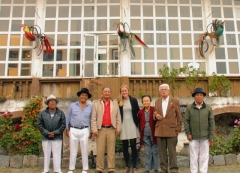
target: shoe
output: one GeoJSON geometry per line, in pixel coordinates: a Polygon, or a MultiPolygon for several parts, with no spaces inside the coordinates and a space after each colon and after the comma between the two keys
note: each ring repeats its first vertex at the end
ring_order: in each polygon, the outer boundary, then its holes
{"type": "Polygon", "coordinates": [[[132,173],[138,173],[136,168],[133,168],[132,171],[132,173]]]}
{"type": "Polygon", "coordinates": [[[107,173],[114,173],[114,171],[110,171],[107,173]]]}
{"type": "Polygon", "coordinates": [[[98,170],[94,173],[102,173],[102,171],[98,170]]]}
{"type": "Polygon", "coordinates": [[[82,173],[87,173],[87,171],[83,170],[82,173]]]}
{"type": "Polygon", "coordinates": [[[151,173],[147,170],[146,169],[144,173],[151,173]]]}
{"type": "Polygon", "coordinates": [[[122,172],[125,173],[129,173],[130,171],[129,167],[126,167],[124,171],[122,172]]]}
{"type": "Polygon", "coordinates": [[[161,173],[157,170],[155,170],[154,173],[161,173]]]}
{"type": "Polygon", "coordinates": [[[66,173],[74,173],[74,170],[70,170],[66,173]]]}

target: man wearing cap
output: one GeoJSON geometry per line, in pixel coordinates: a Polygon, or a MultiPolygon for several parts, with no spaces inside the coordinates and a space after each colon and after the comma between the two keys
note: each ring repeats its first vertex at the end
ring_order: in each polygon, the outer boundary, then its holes
{"type": "Polygon", "coordinates": [[[39,114],[38,119],[38,126],[40,131],[42,135],[42,145],[44,156],[44,172],[42,173],[48,173],[49,171],[51,152],[53,156],[53,162],[54,172],[56,173],[60,173],[61,171],[61,158],[62,146],[63,132],[65,129],[66,123],[65,116],[64,112],[60,110],[57,108],[57,104],[59,101],[54,95],[50,95],[45,102],[45,103],[48,107],[39,114]]]}
{"type": "Polygon", "coordinates": [[[116,136],[119,136],[121,129],[121,117],[119,109],[118,103],[116,100],[112,100],[111,95],[111,89],[108,87],[103,87],[102,92],[102,98],[94,103],[93,105],[93,109],[91,123],[93,132],[96,137],[97,149],[96,172],[97,173],[102,173],[104,169],[104,160],[105,148],[107,148],[107,157],[108,169],[108,173],[114,173],[115,169],[115,146],[116,136]]]}
{"type": "Polygon", "coordinates": [[[198,167],[199,167],[200,173],[207,173],[208,169],[209,151],[209,143],[210,145],[214,144],[212,142],[214,133],[215,125],[214,117],[211,106],[205,103],[204,100],[204,96],[206,96],[206,94],[203,90],[202,88],[196,88],[192,94],[192,98],[193,96],[195,101],[191,104],[188,105],[186,109],[185,116],[184,124],[185,132],[189,141],[190,155],[190,169],[191,173],[197,173],[198,171],[198,167]],[[198,158],[199,160],[199,166],[198,164],[198,158]]]}
{"type": "Polygon", "coordinates": [[[86,173],[89,168],[88,163],[88,138],[91,138],[92,134],[90,131],[90,124],[92,112],[92,105],[87,103],[87,100],[92,97],[92,96],[87,88],[82,88],[78,93],[77,91],[77,96],[80,97],[78,101],[71,104],[68,109],[66,119],[66,134],[70,139],[70,152],[69,169],[68,173],[72,173],[75,169],[77,155],[78,149],[78,145],[80,144],[81,153],[82,157],[82,173],[86,173]]]}

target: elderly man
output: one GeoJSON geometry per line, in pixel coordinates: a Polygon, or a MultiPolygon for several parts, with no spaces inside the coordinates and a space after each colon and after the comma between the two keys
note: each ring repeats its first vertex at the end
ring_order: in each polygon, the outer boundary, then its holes
{"type": "Polygon", "coordinates": [[[88,104],[87,101],[92,96],[87,88],[82,88],[77,94],[78,98],[80,99],[76,102],[71,104],[67,112],[66,123],[66,136],[70,137],[70,152],[69,169],[68,173],[72,173],[75,169],[76,160],[78,148],[79,143],[80,145],[82,157],[82,169],[83,169],[82,173],[86,173],[89,168],[88,163],[88,138],[91,138],[92,135],[90,131],[89,133],[91,119],[92,109],[92,105],[88,104]]]}
{"type": "Polygon", "coordinates": [[[168,165],[171,167],[169,167],[170,173],[177,173],[178,171],[177,160],[176,151],[176,147],[178,139],[177,138],[178,134],[181,130],[181,123],[182,117],[180,111],[180,105],[178,100],[174,98],[169,96],[170,90],[169,85],[167,84],[163,84],[159,86],[159,93],[161,97],[161,98],[155,101],[155,118],[156,122],[155,129],[155,136],[157,137],[158,149],[159,147],[160,165],[161,169],[160,173],[167,173],[168,171],[168,165]],[[168,164],[168,159],[167,150],[169,154],[169,161],[170,163],[168,164]]]}
{"type": "Polygon", "coordinates": [[[204,100],[204,96],[206,96],[206,94],[203,90],[202,88],[196,88],[193,93],[192,98],[193,96],[195,101],[191,104],[188,105],[185,113],[185,117],[184,124],[185,132],[189,141],[190,155],[190,167],[191,173],[197,173],[198,171],[198,156],[199,158],[199,165],[200,173],[207,173],[208,169],[209,151],[209,143],[212,144],[213,137],[214,133],[215,125],[214,117],[211,106],[205,103],[204,100]]]}
{"type": "Polygon", "coordinates": [[[96,137],[97,149],[96,172],[97,173],[102,173],[104,169],[104,159],[105,149],[107,146],[108,173],[114,173],[115,169],[115,144],[116,136],[120,135],[121,127],[121,118],[119,109],[118,102],[111,99],[111,91],[109,87],[103,87],[102,92],[102,98],[94,103],[93,106],[92,116],[91,123],[93,133],[96,137]]]}
{"type": "Polygon", "coordinates": [[[65,119],[65,115],[62,111],[57,108],[57,104],[59,101],[54,95],[50,95],[45,102],[45,103],[48,107],[39,114],[38,119],[38,126],[40,131],[42,135],[42,145],[44,156],[44,172],[42,173],[48,173],[49,171],[51,152],[53,156],[53,162],[54,172],[56,173],[60,173],[61,171],[61,160],[62,144],[63,132],[65,128],[66,123],[65,119]]]}

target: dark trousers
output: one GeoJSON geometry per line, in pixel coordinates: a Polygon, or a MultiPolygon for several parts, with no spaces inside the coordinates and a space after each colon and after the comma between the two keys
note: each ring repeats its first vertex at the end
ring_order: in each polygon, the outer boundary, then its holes
{"type": "MultiPolygon", "coordinates": [[[[134,139],[130,139],[130,144],[132,155],[132,167],[135,168],[136,168],[137,158],[138,152],[137,154],[136,143],[136,138],[134,139]]],[[[126,167],[130,167],[129,156],[129,149],[128,151],[129,145],[128,140],[122,140],[123,152],[124,158],[126,165],[126,167]]]]}
{"type": "Polygon", "coordinates": [[[166,173],[168,172],[168,159],[167,150],[169,154],[169,163],[170,167],[169,168],[170,172],[177,172],[178,170],[177,162],[176,149],[177,141],[177,137],[157,137],[157,141],[159,149],[160,165],[162,171],[166,173]]]}

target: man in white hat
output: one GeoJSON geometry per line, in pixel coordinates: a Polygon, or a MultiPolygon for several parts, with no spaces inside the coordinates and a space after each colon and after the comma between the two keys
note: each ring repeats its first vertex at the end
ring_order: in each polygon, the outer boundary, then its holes
{"type": "Polygon", "coordinates": [[[86,173],[89,168],[88,163],[88,139],[91,138],[92,134],[89,130],[90,130],[90,124],[92,112],[92,105],[87,103],[87,100],[92,96],[87,88],[82,88],[78,93],[77,91],[77,96],[80,97],[78,101],[71,104],[68,109],[66,119],[66,134],[70,139],[70,152],[69,169],[68,173],[72,173],[75,169],[77,155],[78,149],[79,143],[80,145],[81,152],[82,158],[82,173],[86,173]]]}
{"type": "Polygon", "coordinates": [[[61,155],[62,147],[63,131],[65,130],[66,122],[65,116],[64,112],[60,110],[57,108],[57,104],[59,101],[54,95],[50,95],[45,102],[47,106],[47,108],[41,112],[40,113],[38,117],[38,126],[40,131],[42,135],[42,145],[44,156],[44,172],[42,173],[49,173],[50,160],[51,154],[52,153],[53,158],[53,162],[54,172],[57,173],[61,173],[61,155]]]}
{"type": "Polygon", "coordinates": [[[191,173],[197,173],[199,167],[200,173],[207,173],[208,171],[209,149],[209,145],[213,145],[212,140],[213,140],[215,124],[214,117],[211,106],[205,103],[204,100],[204,96],[206,96],[206,94],[203,90],[202,88],[196,88],[192,94],[192,97],[194,97],[194,101],[193,103],[188,105],[186,109],[185,116],[184,124],[185,132],[189,141],[190,155],[190,167],[191,173]]]}

